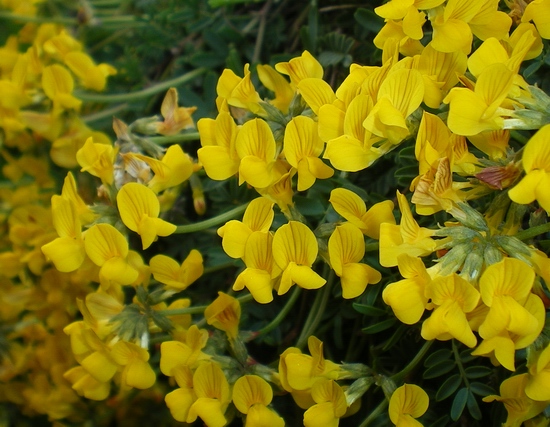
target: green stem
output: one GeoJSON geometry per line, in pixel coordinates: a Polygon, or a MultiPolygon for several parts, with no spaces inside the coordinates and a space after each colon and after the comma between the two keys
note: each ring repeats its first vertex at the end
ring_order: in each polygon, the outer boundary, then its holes
{"type": "Polygon", "coordinates": [[[399,372],[391,376],[390,379],[396,383],[400,383],[404,377],[418,365],[424,357],[435,340],[429,340],[431,341],[426,341],[420,350],[410,362],[399,372]]]}
{"type": "Polygon", "coordinates": [[[328,302],[331,291],[332,284],[334,280],[334,271],[330,270],[329,276],[326,284],[317,294],[312,308],[305,323],[296,345],[296,347],[301,348],[305,346],[310,335],[314,333],[324,314],[326,306],[328,302]]]}
{"type": "Polygon", "coordinates": [[[72,18],[60,17],[52,17],[32,16],[18,15],[10,12],[4,11],[0,11],[0,18],[5,18],[10,20],[24,22],[47,23],[52,23],[66,25],[79,25],[78,20],[72,18]]]}
{"type": "Polygon", "coordinates": [[[224,223],[238,216],[246,210],[248,203],[247,203],[210,219],[193,224],[183,225],[178,226],[174,234],[182,234],[191,233],[204,230],[224,223]]]}
{"type": "Polygon", "coordinates": [[[372,242],[374,243],[369,243],[365,245],[365,252],[375,251],[379,250],[379,242],[372,242]]]}
{"type": "Polygon", "coordinates": [[[256,336],[260,336],[266,334],[270,332],[277,327],[286,316],[295,303],[299,296],[302,288],[296,286],[291,295],[289,299],[285,305],[275,318],[267,325],[258,331],[256,336]]]}
{"type": "Polygon", "coordinates": [[[189,132],[181,134],[168,136],[150,137],[148,139],[153,142],[159,145],[171,144],[176,143],[190,141],[199,140],[200,136],[199,137],[199,132],[189,132]]]}
{"type": "Polygon", "coordinates": [[[194,70],[173,79],[156,84],[146,89],[130,93],[122,94],[98,94],[82,92],[75,92],[74,95],[82,101],[104,103],[108,103],[127,102],[149,97],[173,87],[186,83],[202,74],[206,71],[206,68],[199,68],[194,70]]]}
{"type": "Polygon", "coordinates": [[[359,427],[366,427],[380,415],[384,412],[389,403],[387,399],[384,399],[368,416],[360,425],[359,427]]]}
{"type": "Polygon", "coordinates": [[[515,235],[516,238],[520,240],[528,240],[541,234],[543,234],[547,232],[550,232],[550,223],[546,223],[546,224],[539,225],[519,232],[515,235]]]}
{"type": "Polygon", "coordinates": [[[468,388],[469,388],[469,382],[459,355],[458,350],[455,339],[453,339],[452,342],[452,350],[463,381],[464,381],[464,385],[468,388]]]}
{"type": "Polygon", "coordinates": [[[86,123],[90,123],[101,120],[105,118],[111,117],[120,112],[128,108],[128,103],[124,103],[113,107],[106,109],[100,111],[96,113],[87,115],[82,117],[82,120],[86,123]]]}

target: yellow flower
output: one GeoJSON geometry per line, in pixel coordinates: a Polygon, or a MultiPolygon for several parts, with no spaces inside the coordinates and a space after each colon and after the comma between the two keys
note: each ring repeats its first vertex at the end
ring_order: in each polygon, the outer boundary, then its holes
{"type": "Polygon", "coordinates": [[[132,155],[148,164],[155,176],[147,183],[148,187],[156,193],[158,193],[166,189],[177,186],[187,180],[193,174],[193,164],[189,155],[184,152],[178,144],[173,144],[167,150],[161,160],[156,159],[137,153],[132,155]]]}
{"type": "Polygon", "coordinates": [[[241,258],[245,255],[246,244],[249,237],[255,232],[267,233],[271,226],[274,217],[273,202],[264,197],[258,197],[250,202],[245,211],[242,222],[235,220],[230,220],[223,226],[218,229],[217,233],[222,239],[222,246],[225,252],[232,258],[241,258]]]}
{"type": "Polygon", "coordinates": [[[297,85],[303,79],[310,77],[322,79],[323,75],[323,69],[320,63],[306,50],[305,50],[300,57],[296,57],[287,62],[280,62],[275,65],[276,70],[281,73],[289,76],[292,84],[297,85]]]}
{"type": "Polygon", "coordinates": [[[47,97],[53,101],[53,114],[60,114],[63,110],[74,109],[78,110],[83,102],[73,96],[72,92],[74,88],[74,81],[69,71],[61,65],[57,64],[53,64],[44,68],[42,76],[42,87],[47,97]]]}
{"type": "Polygon", "coordinates": [[[546,39],[550,39],[550,1],[546,0],[534,0],[528,4],[523,14],[522,18],[522,22],[526,22],[533,21],[536,26],[537,30],[542,38],[546,39]]]}
{"type": "Polygon", "coordinates": [[[81,224],[77,214],[76,209],[72,201],[68,200],[61,196],[55,195],[51,199],[53,223],[59,237],[42,247],[42,251],[54,264],[59,271],[66,272],[74,271],[80,267],[84,261],[85,257],[84,243],[81,233],[81,224]]]}
{"type": "Polygon", "coordinates": [[[258,119],[252,119],[244,124],[237,135],[235,143],[237,153],[240,159],[239,172],[239,186],[245,181],[253,187],[262,188],[268,187],[273,182],[276,151],[276,146],[273,134],[268,124],[264,120],[258,119]]]}
{"type": "Polygon", "coordinates": [[[310,188],[314,184],[316,179],[326,179],[331,177],[335,172],[318,157],[322,153],[324,146],[324,142],[318,137],[317,124],[313,119],[305,116],[297,116],[287,124],[284,136],[284,151],[285,157],[290,165],[297,169],[298,175],[298,182],[297,187],[298,191],[304,191],[310,188]]]}
{"type": "Polygon", "coordinates": [[[157,133],[164,135],[174,135],[185,129],[189,129],[195,127],[191,114],[196,110],[196,107],[178,107],[178,91],[174,88],[170,88],[166,94],[161,105],[161,113],[165,121],[156,123],[157,133]]]}
{"type": "Polygon", "coordinates": [[[272,400],[273,396],[273,392],[269,384],[263,379],[256,375],[244,375],[235,382],[232,393],[233,402],[238,410],[242,413],[247,415],[245,425],[247,427],[283,427],[285,423],[283,419],[275,412],[268,407],[272,400]]]}
{"type": "Polygon", "coordinates": [[[88,399],[99,401],[105,400],[110,395],[111,385],[109,381],[103,382],[97,380],[81,366],[75,366],[64,373],[63,377],[69,381],[72,385],[72,388],[80,395],[88,399]]]}
{"type": "Polygon", "coordinates": [[[205,362],[198,367],[193,376],[193,387],[196,394],[197,398],[190,407],[186,422],[193,423],[199,416],[208,427],[222,427],[226,425],[227,421],[224,415],[225,411],[231,400],[230,395],[230,389],[226,377],[218,364],[213,362],[205,362]]]}
{"type": "Polygon", "coordinates": [[[534,401],[526,395],[526,387],[528,383],[528,373],[515,375],[503,381],[500,385],[500,395],[490,395],[481,399],[485,402],[499,401],[503,403],[508,415],[506,421],[503,425],[505,427],[519,427],[524,421],[532,419],[543,411],[548,406],[548,401],[534,401]]]}
{"type": "Polygon", "coordinates": [[[518,184],[509,191],[509,197],[515,202],[521,204],[528,204],[536,200],[544,210],[550,213],[550,193],[547,188],[550,188],[550,145],[547,143],[550,136],[550,125],[545,125],[529,140],[524,149],[522,164],[526,174],[518,184]]]}
{"type": "Polygon", "coordinates": [[[191,370],[187,365],[179,370],[175,375],[175,379],[179,388],[169,393],[167,393],[164,400],[173,418],[177,421],[185,423],[189,414],[189,410],[196,399],[196,396],[193,389],[193,374],[191,370]]]}
{"type": "Polygon", "coordinates": [[[385,288],[382,294],[383,299],[386,304],[390,305],[397,318],[403,323],[412,325],[420,320],[428,304],[428,299],[425,294],[426,287],[432,281],[421,258],[411,256],[405,253],[397,257],[398,266],[400,273],[405,279],[391,283],[385,288]]]}
{"type": "Polygon", "coordinates": [[[339,419],[345,415],[348,408],[345,395],[343,390],[334,380],[322,378],[315,382],[311,389],[311,395],[316,404],[310,407],[304,414],[304,426],[309,427],[336,427],[339,423],[339,419]]]}
{"type": "Polygon", "coordinates": [[[318,244],[312,231],[305,225],[299,222],[291,221],[280,227],[275,233],[273,240],[273,254],[275,261],[280,269],[283,270],[281,281],[278,290],[279,295],[285,294],[295,282],[299,286],[306,289],[316,289],[322,287],[327,281],[313,271],[311,267],[316,259],[318,252],[318,244]]]}
{"type": "Polygon", "coordinates": [[[129,229],[138,233],[141,237],[143,249],[147,249],[157,238],[157,236],[169,236],[176,230],[176,226],[157,217],[160,212],[160,204],[156,195],[152,190],[139,183],[126,183],[119,191],[117,195],[117,204],[120,215],[123,222],[129,229]]]}
{"type": "Polygon", "coordinates": [[[184,290],[195,281],[203,274],[204,269],[202,256],[199,251],[193,249],[181,265],[173,259],[167,256],[161,254],[153,256],[149,263],[152,273],[156,280],[164,284],[170,289],[177,291],[184,290]]]}
{"type": "Polygon", "coordinates": [[[355,298],[361,295],[369,284],[378,283],[381,279],[381,274],[376,270],[366,264],[360,262],[364,256],[365,250],[365,246],[364,237],[360,229],[350,223],[344,223],[335,229],[328,242],[328,250],[330,263],[337,276],[341,277],[342,295],[345,299],[355,298]]]}
{"type": "Polygon", "coordinates": [[[401,212],[401,221],[399,225],[395,225],[387,222],[381,224],[380,229],[380,262],[382,266],[387,267],[396,266],[398,257],[401,253],[406,253],[412,256],[425,256],[431,254],[435,249],[436,243],[431,237],[436,231],[420,227],[414,219],[408,203],[406,197],[397,191],[397,196],[398,202],[401,212]]]}
{"type": "Polygon", "coordinates": [[[392,423],[398,427],[405,427],[421,426],[423,425],[415,419],[423,415],[427,411],[429,404],[429,399],[427,394],[423,389],[416,385],[412,384],[405,384],[395,390],[390,399],[389,408],[389,416],[392,423]]]}
{"type": "Polygon", "coordinates": [[[220,291],[217,298],[205,309],[204,314],[207,323],[225,332],[230,339],[234,339],[237,337],[241,312],[240,304],[238,300],[220,291]]]}
{"type": "Polygon", "coordinates": [[[92,175],[100,178],[104,184],[112,185],[114,178],[114,164],[117,152],[117,150],[110,144],[95,143],[92,137],[89,137],[81,148],[77,151],[76,156],[78,163],[81,167],[81,171],[90,173],[92,175]]]}
{"type": "Polygon", "coordinates": [[[548,381],[550,378],[550,344],[541,351],[535,357],[529,364],[529,374],[525,388],[525,394],[532,400],[549,403],[550,399],[550,385],[548,381]]]}
{"type": "Polygon", "coordinates": [[[233,286],[233,290],[237,291],[241,290],[246,286],[256,301],[263,304],[273,301],[273,288],[275,279],[280,275],[280,271],[276,266],[273,258],[272,249],[273,234],[269,233],[254,232],[248,237],[243,257],[246,267],[237,277],[233,286]]]}
{"type": "Polygon", "coordinates": [[[441,340],[447,340],[454,338],[471,348],[476,345],[477,340],[470,327],[466,315],[477,307],[480,296],[478,291],[468,282],[456,274],[448,276],[437,277],[427,285],[425,293],[427,298],[434,304],[435,308],[430,317],[423,322],[421,333],[422,337],[426,340],[438,339],[441,340]]]}
{"type": "Polygon", "coordinates": [[[64,57],[64,62],[79,79],[85,88],[100,91],[104,91],[106,84],[106,78],[117,73],[116,69],[107,64],[102,64],[96,65],[90,56],[83,52],[75,51],[67,53],[64,57]]]}
{"type": "Polygon", "coordinates": [[[259,64],[256,69],[260,80],[264,86],[275,94],[275,98],[269,101],[274,106],[284,114],[287,114],[291,102],[294,97],[295,93],[292,87],[287,80],[272,67],[268,65],[259,64]]]}
{"type": "Polygon", "coordinates": [[[107,280],[112,280],[117,283],[124,285],[132,284],[138,277],[138,271],[129,265],[127,261],[128,251],[128,243],[125,237],[116,229],[110,224],[103,223],[94,225],[86,231],[85,240],[85,249],[88,256],[94,263],[100,267],[100,278],[107,280]]]}
{"type": "Polygon", "coordinates": [[[388,200],[375,204],[368,211],[365,203],[357,194],[350,190],[343,188],[337,188],[331,191],[329,200],[335,211],[352,224],[359,228],[364,234],[373,239],[379,239],[380,235],[380,224],[384,222],[395,224],[395,219],[393,215],[393,211],[394,205],[392,201],[388,200]]]}
{"type": "Polygon", "coordinates": [[[216,88],[218,96],[217,104],[220,105],[221,100],[225,100],[229,105],[251,111],[253,114],[261,115],[265,113],[260,103],[261,99],[259,95],[255,89],[251,80],[251,74],[249,68],[249,64],[245,64],[244,69],[244,78],[237,76],[231,69],[225,69],[220,77],[216,88]]]}
{"type": "Polygon", "coordinates": [[[239,169],[240,160],[235,147],[235,141],[239,129],[230,114],[226,112],[220,112],[216,119],[204,118],[199,120],[197,125],[200,136],[202,148],[199,148],[197,152],[198,159],[203,166],[206,173],[211,179],[218,180],[225,180],[236,174],[239,169]]]}
{"type": "Polygon", "coordinates": [[[119,341],[111,348],[111,356],[115,362],[122,366],[121,381],[122,385],[128,387],[134,387],[140,389],[146,389],[152,387],[156,380],[156,374],[148,363],[149,357],[148,351],[132,343],[123,341],[119,341]]]}

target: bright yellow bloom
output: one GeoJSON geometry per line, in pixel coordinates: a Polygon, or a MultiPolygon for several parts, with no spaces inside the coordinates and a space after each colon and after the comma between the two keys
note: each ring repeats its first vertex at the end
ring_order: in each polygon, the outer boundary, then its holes
{"type": "Polygon", "coordinates": [[[325,179],[330,178],[335,172],[318,157],[322,152],[324,148],[324,142],[318,137],[317,124],[313,119],[305,116],[297,116],[287,124],[284,136],[284,151],[285,157],[289,164],[298,170],[298,183],[297,187],[298,191],[304,191],[310,188],[314,184],[316,179],[325,179]]]}
{"type": "Polygon", "coordinates": [[[299,222],[291,221],[280,227],[275,233],[273,240],[273,256],[279,268],[283,271],[278,291],[279,296],[285,294],[290,288],[294,284],[306,289],[317,289],[323,286],[327,281],[315,272],[311,268],[317,257],[318,251],[318,244],[312,231],[305,225],[299,222]]]}
{"type": "Polygon", "coordinates": [[[429,399],[427,394],[423,389],[416,385],[412,384],[405,384],[395,390],[391,397],[388,410],[391,422],[398,427],[411,427],[421,426],[423,425],[415,419],[423,415],[427,411],[429,404],[429,399]]]}
{"type": "Polygon", "coordinates": [[[156,380],[156,375],[148,362],[149,358],[149,354],[147,350],[129,342],[119,341],[112,347],[110,354],[114,361],[123,367],[121,374],[121,382],[124,387],[134,387],[140,389],[146,389],[152,387],[156,380]]]}
{"type": "Polygon", "coordinates": [[[81,366],[75,366],[64,373],[63,376],[66,379],[72,384],[72,388],[80,395],[91,400],[101,401],[105,399],[110,395],[111,385],[109,381],[103,382],[97,380],[81,366]]]}
{"type": "Polygon", "coordinates": [[[229,105],[251,111],[253,113],[259,115],[264,114],[264,110],[261,106],[261,99],[259,95],[256,91],[251,80],[251,74],[249,68],[249,64],[245,64],[244,69],[244,78],[237,76],[231,69],[225,69],[218,80],[217,89],[218,98],[217,103],[219,107],[221,100],[225,100],[229,105]]]}
{"type": "Polygon", "coordinates": [[[548,406],[548,401],[534,401],[526,395],[526,387],[528,383],[528,373],[515,375],[503,381],[500,386],[500,395],[490,395],[481,399],[485,402],[499,401],[503,403],[507,411],[508,415],[503,427],[520,427],[524,421],[532,419],[543,411],[548,406]]]}
{"type": "Polygon", "coordinates": [[[185,129],[189,129],[195,127],[191,114],[196,111],[196,107],[178,107],[178,91],[174,88],[170,88],[166,94],[161,105],[161,113],[165,121],[156,123],[156,132],[162,135],[174,135],[185,129]]]}
{"type": "Polygon", "coordinates": [[[78,269],[82,264],[85,258],[84,242],[81,235],[81,224],[74,204],[69,200],[61,196],[55,195],[51,199],[53,224],[59,237],[42,247],[43,252],[54,264],[59,271],[68,272],[78,269]]]}
{"type": "Polygon", "coordinates": [[[400,273],[405,279],[388,284],[382,294],[383,299],[386,304],[390,305],[396,317],[402,322],[410,325],[414,324],[420,320],[428,304],[428,299],[426,296],[426,288],[432,280],[421,258],[409,256],[406,252],[397,257],[398,266],[400,273]]]}
{"type": "Polygon", "coordinates": [[[230,339],[234,339],[237,337],[241,312],[240,304],[238,300],[220,291],[217,298],[205,309],[204,314],[207,323],[225,332],[230,339]]]}
{"type": "Polygon", "coordinates": [[[274,106],[284,114],[287,114],[291,102],[294,97],[295,93],[292,87],[287,80],[272,67],[268,65],[259,64],[256,69],[260,80],[264,86],[275,94],[275,98],[269,101],[274,106]]]}
{"type": "Polygon", "coordinates": [[[267,123],[261,119],[252,119],[244,124],[240,130],[236,138],[235,145],[238,156],[241,159],[239,167],[239,186],[245,181],[253,187],[262,188],[267,187],[273,183],[274,175],[273,171],[275,164],[276,146],[273,134],[267,123]]]}
{"type": "Polygon", "coordinates": [[[339,425],[339,419],[345,415],[348,408],[345,395],[343,390],[334,380],[322,378],[315,382],[311,389],[311,395],[316,404],[310,407],[304,414],[304,426],[309,427],[335,427],[339,425]]]}
{"type": "Polygon", "coordinates": [[[89,137],[81,148],[76,152],[76,159],[81,167],[81,171],[90,173],[92,175],[100,178],[104,184],[112,185],[114,178],[114,166],[117,150],[110,144],[95,143],[92,137],[89,137]]]}
{"type": "Polygon", "coordinates": [[[343,298],[349,299],[358,297],[363,293],[368,284],[378,283],[381,279],[381,275],[378,271],[366,264],[359,262],[364,258],[365,248],[364,237],[360,229],[351,223],[345,223],[336,227],[328,242],[328,251],[331,266],[337,275],[341,278],[342,294],[343,298]]]}
{"type": "Polygon", "coordinates": [[[175,379],[179,387],[175,390],[165,395],[165,402],[173,418],[177,421],[182,422],[186,422],[190,409],[193,403],[197,398],[193,389],[193,374],[191,370],[188,366],[184,366],[175,375],[175,379]]]}
{"type": "Polygon", "coordinates": [[[58,64],[54,64],[44,68],[42,76],[42,87],[47,97],[53,101],[53,114],[60,114],[63,110],[74,109],[78,110],[80,107],[82,102],[73,96],[72,93],[74,86],[74,81],[69,71],[63,66],[58,64]]]}
{"type": "Polygon", "coordinates": [[[80,80],[83,87],[98,91],[104,91],[106,84],[106,80],[108,76],[117,74],[116,69],[108,64],[103,63],[103,64],[96,65],[90,56],[83,52],[74,51],[67,53],[64,57],[64,62],[80,80]]]}
{"type": "Polygon", "coordinates": [[[352,224],[359,228],[364,234],[373,239],[379,239],[380,235],[380,224],[384,222],[395,224],[395,219],[393,215],[393,211],[394,205],[392,201],[388,200],[375,204],[368,211],[365,203],[357,194],[350,190],[343,188],[337,188],[331,191],[329,200],[335,211],[352,224]]]}
{"type": "Polygon", "coordinates": [[[198,367],[193,376],[193,387],[197,397],[195,401],[190,407],[186,422],[193,423],[199,416],[208,427],[223,427],[227,422],[224,413],[231,400],[230,395],[230,388],[223,372],[218,364],[213,362],[205,362],[198,367]]]}
{"type": "Polygon", "coordinates": [[[496,63],[486,67],[480,74],[477,80],[473,91],[467,88],[453,88],[443,101],[449,104],[449,114],[447,122],[449,129],[454,133],[467,136],[474,135],[484,131],[503,129],[504,121],[498,110],[502,103],[506,98],[512,86],[515,74],[505,64],[496,63]]]}
{"type": "Polygon", "coordinates": [[[247,415],[245,425],[245,427],[283,427],[285,423],[283,419],[275,412],[267,407],[271,403],[273,396],[273,392],[270,385],[263,379],[256,375],[244,375],[235,382],[232,392],[233,403],[240,412],[247,415]]]}
{"type": "Polygon", "coordinates": [[[380,86],[376,103],[365,120],[363,124],[367,130],[380,137],[386,138],[393,144],[397,144],[407,137],[410,133],[406,121],[410,114],[420,106],[424,96],[424,86],[423,79],[419,71],[412,69],[399,69],[389,73],[388,77],[384,81],[380,86]]]}
{"type": "Polygon", "coordinates": [[[320,78],[307,77],[301,80],[298,84],[298,90],[306,103],[316,115],[318,115],[320,108],[325,105],[331,105],[336,100],[336,96],[332,88],[327,82],[320,78]]]}
{"type": "Polygon", "coordinates": [[[525,388],[525,393],[530,399],[541,402],[546,402],[550,401],[550,386],[549,382],[550,376],[550,345],[547,345],[543,350],[538,353],[534,359],[529,364],[529,374],[525,388]]]}
{"type": "Polygon", "coordinates": [[[208,176],[212,179],[217,180],[225,180],[236,174],[239,169],[240,160],[235,147],[236,136],[239,130],[234,120],[228,112],[220,112],[215,120],[208,118],[203,118],[198,121],[197,125],[200,136],[202,148],[198,148],[197,155],[199,160],[208,176]]]}
{"type": "Polygon", "coordinates": [[[116,229],[110,224],[103,223],[101,224],[96,224],[86,231],[85,240],[85,249],[88,256],[94,263],[100,267],[100,277],[105,280],[110,280],[123,285],[127,285],[133,283],[138,277],[138,271],[129,265],[127,261],[128,251],[128,243],[125,237],[116,229]]]}
{"type": "Polygon", "coordinates": [[[309,78],[315,78],[322,79],[323,75],[323,69],[320,63],[306,50],[305,50],[300,57],[296,57],[287,62],[276,63],[275,68],[277,71],[290,77],[291,83],[297,86],[302,79],[309,78]]]}
{"type": "Polygon", "coordinates": [[[537,30],[542,38],[546,39],[550,39],[550,0],[534,0],[528,4],[523,14],[522,18],[522,22],[526,22],[533,21],[536,26],[537,30]]]}
{"type": "Polygon", "coordinates": [[[123,223],[131,230],[138,233],[141,237],[143,249],[147,249],[157,238],[157,236],[169,236],[176,230],[176,226],[157,217],[160,212],[160,204],[157,197],[153,191],[141,184],[131,182],[124,185],[119,191],[117,195],[117,205],[123,223]]]}
{"type": "Polygon", "coordinates": [[[160,368],[162,373],[167,376],[177,376],[178,372],[184,367],[196,367],[196,364],[211,357],[200,351],[206,346],[208,339],[208,333],[205,329],[200,329],[195,325],[190,326],[185,335],[185,342],[175,341],[166,341],[161,344],[161,353],[160,368]]]}
{"type": "Polygon", "coordinates": [[[548,141],[550,137],[550,125],[545,125],[529,140],[524,149],[522,164],[526,174],[518,184],[509,191],[509,197],[515,202],[521,204],[528,204],[536,200],[544,210],[550,213],[550,193],[548,190],[550,187],[550,145],[548,141]]]}
{"type": "Polygon", "coordinates": [[[184,152],[178,144],[173,144],[167,150],[161,160],[159,160],[140,154],[134,154],[132,155],[148,164],[155,175],[147,184],[156,194],[168,188],[174,187],[179,185],[188,179],[193,174],[193,164],[189,155],[184,152]]]}
{"type": "Polygon", "coordinates": [[[156,280],[164,284],[170,289],[176,291],[180,291],[184,290],[201,276],[204,272],[203,259],[199,251],[192,249],[181,265],[176,261],[170,257],[161,254],[153,256],[149,263],[152,273],[156,280]]]}
{"type": "Polygon", "coordinates": [[[235,220],[230,220],[223,226],[218,229],[217,233],[222,239],[222,246],[225,252],[232,258],[241,258],[245,255],[246,243],[251,234],[255,232],[267,233],[271,226],[274,217],[273,202],[263,197],[259,197],[250,202],[245,211],[242,222],[235,220]]]}
{"type": "Polygon", "coordinates": [[[483,323],[479,327],[479,334],[484,340],[472,354],[477,355],[494,355],[493,360],[497,361],[507,369],[514,371],[515,367],[514,358],[515,350],[527,347],[538,337],[544,324],[544,306],[540,298],[531,292],[535,276],[533,269],[522,261],[514,258],[505,258],[498,263],[489,265],[479,280],[479,287],[483,303],[490,309],[483,323]]]}
{"type": "Polygon", "coordinates": [[[466,314],[471,312],[477,307],[480,296],[479,292],[468,282],[456,274],[448,276],[437,277],[426,286],[425,296],[434,304],[435,308],[430,317],[423,322],[421,333],[422,337],[427,340],[437,339],[442,340],[448,340],[454,338],[471,348],[476,345],[477,340],[470,327],[467,319],[466,314]]]}
{"type": "Polygon", "coordinates": [[[68,172],[66,177],[65,177],[63,186],[61,191],[61,195],[66,199],[71,201],[75,208],[80,221],[83,225],[87,225],[91,223],[96,219],[96,215],[91,209],[83,200],[79,195],[77,190],[75,178],[71,172],[68,172]]]}
{"type": "Polygon", "coordinates": [[[281,272],[277,267],[273,259],[272,248],[273,235],[271,233],[253,232],[247,239],[246,245],[243,257],[246,267],[237,277],[233,286],[233,290],[237,291],[241,290],[246,286],[256,301],[263,304],[273,301],[273,288],[275,279],[279,276],[281,272]]]}
{"type": "Polygon", "coordinates": [[[436,242],[431,238],[435,231],[419,226],[413,217],[406,197],[398,191],[397,194],[398,203],[401,211],[401,221],[399,225],[395,225],[387,222],[381,224],[380,229],[380,262],[382,266],[387,267],[396,266],[398,257],[401,253],[406,253],[412,256],[425,256],[430,254],[435,250],[436,242]]]}

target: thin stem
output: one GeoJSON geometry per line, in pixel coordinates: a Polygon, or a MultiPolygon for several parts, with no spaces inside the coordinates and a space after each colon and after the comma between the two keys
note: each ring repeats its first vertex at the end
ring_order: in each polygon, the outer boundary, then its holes
{"type": "Polygon", "coordinates": [[[420,363],[428,351],[432,344],[433,344],[434,340],[429,340],[431,341],[426,341],[420,350],[410,362],[399,372],[393,375],[389,378],[396,383],[400,383],[402,379],[420,363]]]}
{"type": "Polygon", "coordinates": [[[271,6],[272,0],[268,0],[260,12],[261,15],[259,24],[255,46],[253,56],[252,63],[255,63],[259,61],[262,49],[263,41],[265,33],[267,17],[269,10],[271,6]]]}
{"type": "Polygon", "coordinates": [[[360,425],[359,427],[366,427],[380,415],[384,412],[389,403],[387,399],[384,399],[368,416],[360,425]]]}
{"type": "Polygon", "coordinates": [[[519,232],[515,235],[516,238],[520,240],[528,240],[546,232],[550,232],[550,223],[545,223],[547,224],[543,224],[529,228],[530,229],[523,230],[519,232]]]}
{"type": "Polygon", "coordinates": [[[328,302],[331,291],[332,284],[334,280],[334,271],[330,270],[329,276],[326,285],[317,293],[314,305],[311,310],[305,323],[297,343],[296,347],[300,348],[304,347],[310,335],[314,333],[324,314],[325,309],[328,302]]]}
{"type": "Polygon", "coordinates": [[[468,388],[469,388],[469,382],[459,355],[458,350],[455,339],[453,339],[452,342],[452,349],[455,360],[457,364],[463,381],[464,381],[464,385],[468,388]]]}
{"type": "Polygon", "coordinates": [[[191,233],[204,230],[224,223],[229,220],[233,219],[238,216],[246,210],[248,203],[247,203],[210,219],[193,224],[183,225],[178,226],[174,234],[182,234],[191,233]]]}
{"type": "Polygon", "coordinates": [[[205,72],[207,68],[198,68],[194,70],[173,79],[156,84],[146,89],[130,93],[120,94],[99,94],[80,92],[75,92],[74,95],[82,101],[104,103],[108,103],[127,102],[149,97],[173,87],[180,85],[194,79],[205,72]]]}
{"type": "Polygon", "coordinates": [[[299,296],[302,288],[296,286],[291,295],[289,299],[285,305],[275,318],[267,325],[258,331],[256,336],[260,336],[266,334],[270,332],[277,327],[286,316],[295,303],[299,296]]]}
{"type": "Polygon", "coordinates": [[[5,11],[0,11],[0,18],[4,18],[15,21],[27,22],[44,23],[53,23],[65,25],[79,25],[78,20],[72,18],[60,17],[49,17],[33,16],[19,15],[15,14],[5,11]]]}
{"type": "Polygon", "coordinates": [[[200,139],[199,132],[189,132],[185,133],[176,135],[167,136],[153,137],[149,137],[148,139],[156,144],[161,145],[177,143],[181,142],[198,140],[200,139]]]}
{"type": "Polygon", "coordinates": [[[124,103],[113,107],[106,109],[100,111],[96,113],[87,115],[82,117],[82,120],[86,123],[90,123],[114,116],[115,114],[128,108],[128,103],[124,103]]]}

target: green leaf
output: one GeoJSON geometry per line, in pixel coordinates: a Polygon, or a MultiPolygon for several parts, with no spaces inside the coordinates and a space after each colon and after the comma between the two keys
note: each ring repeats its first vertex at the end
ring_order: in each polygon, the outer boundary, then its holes
{"type": "Polygon", "coordinates": [[[451,409],[451,419],[456,422],[460,417],[463,411],[466,406],[469,394],[470,394],[467,388],[461,388],[456,395],[453,402],[451,409]]]}
{"type": "Polygon", "coordinates": [[[367,334],[374,334],[388,329],[395,325],[396,321],[396,319],[394,318],[390,318],[383,321],[367,327],[363,328],[362,331],[367,334]]]}
{"type": "Polygon", "coordinates": [[[441,385],[436,394],[436,401],[440,401],[445,399],[452,395],[458,388],[461,385],[462,381],[460,374],[455,374],[450,377],[441,385]]]}
{"type": "Polygon", "coordinates": [[[467,350],[463,350],[460,354],[460,358],[463,363],[468,363],[476,359],[476,356],[473,356],[471,353],[472,350],[470,349],[465,349],[467,350]]]}
{"type": "Polygon", "coordinates": [[[448,361],[443,361],[427,369],[423,374],[423,378],[427,379],[439,377],[449,372],[455,368],[456,364],[454,360],[446,360],[448,361]]]}
{"type": "Polygon", "coordinates": [[[387,311],[379,308],[368,305],[353,303],[353,308],[360,313],[369,316],[373,317],[386,315],[387,311]]]}
{"type": "Polygon", "coordinates": [[[444,415],[444,416],[440,418],[428,426],[431,427],[447,427],[450,423],[449,415],[444,415]]]}
{"type": "Polygon", "coordinates": [[[468,391],[467,405],[468,409],[469,412],[474,419],[479,420],[482,418],[481,410],[480,409],[475,397],[471,391],[468,391]]]}
{"type": "Polygon", "coordinates": [[[386,352],[387,351],[400,341],[401,337],[407,332],[407,326],[409,325],[401,324],[388,340],[384,346],[383,345],[382,351],[386,352]]]}
{"type": "Polygon", "coordinates": [[[452,359],[452,351],[448,349],[440,349],[428,356],[424,362],[424,366],[426,367],[430,367],[442,362],[445,361],[452,359]]]}
{"type": "Polygon", "coordinates": [[[483,397],[494,394],[498,393],[491,387],[483,383],[479,382],[471,382],[469,387],[470,387],[471,392],[472,392],[483,397]]]}
{"type": "Polygon", "coordinates": [[[322,203],[317,199],[313,199],[301,196],[295,196],[294,201],[298,210],[302,213],[302,215],[310,216],[321,215],[325,213],[325,209],[322,203]]]}
{"type": "Polygon", "coordinates": [[[363,27],[370,32],[374,33],[378,33],[382,28],[384,24],[383,20],[379,16],[375,14],[373,10],[368,9],[364,8],[358,8],[354,15],[355,20],[363,27]]]}
{"type": "Polygon", "coordinates": [[[413,179],[418,175],[418,165],[414,166],[408,166],[400,168],[396,171],[394,175],[397,180],[398,184],[401,185],[408,186],[413,179]]]}
{"type": "Polygon", "coordinates": [[[467,377],[471,379],[480,378],[490,375],[493,371],[489,367],[481,366],[471,366],[464,369],[467,377]]]}

